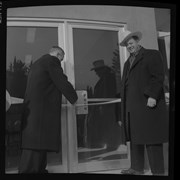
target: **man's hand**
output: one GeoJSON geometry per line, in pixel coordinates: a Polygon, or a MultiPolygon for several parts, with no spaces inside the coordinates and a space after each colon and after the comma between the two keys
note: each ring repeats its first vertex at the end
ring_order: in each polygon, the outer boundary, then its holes
{"type": "Polygon", "coordinates": [[[123,125],[122,124],[122,122],[120,121],[118,121],[119,126],[123,125]]]}
{"type": "Polygon", "coordinates": [[[147,106],[150,107],[155,107],[156,105],[156,99],[149,97],[147,102],[147,106]]]}
{"type": "Polygon", "coordinates": [[[169,104],[169,100],[170,96],[169,98],[169,93],[165,93],[165,98],[166,104],[169,104]]]}

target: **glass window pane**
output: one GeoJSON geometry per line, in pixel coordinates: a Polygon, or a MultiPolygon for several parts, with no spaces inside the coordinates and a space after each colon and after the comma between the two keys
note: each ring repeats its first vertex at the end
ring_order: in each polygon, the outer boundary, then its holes
{"type": "MultiPolygon", "coordinates": [[[[75,79],[75,88],[78,90],[87,90],[88,98],[95,98],[99,99],[104,98],[118,98],[120,95],[120,69],[120,65],[118,41],[118,32],[114,31],[104,30],[87,29],[83,29],[73,28],[73,36],[75,79]]],[[[88,114],[76,114],[77,126],[78,154],[78,159],[79,163],[91,161],[115,160],[122,159],[127,159],[127,147],[123,143],[123,133],[120,127],[117,122],[117,118],[120,118],[120,113],[119,109],[120,104],[111,104],[107,105],[100,105],[88,106],[88,114]]]]}
{"type": "MultiPolygon", "coordinates": [[[[6,87],[11,96],[16,98],[16,100],[23,100],[24,96],[26,85],[28,71],[32,63],[36,61],[40,57],[45,54],[48,53],[50,48],[54,45],[58,45],[58,28],[50,27],[7,27],[7,50],[6,73],[6,83],[7,83],[6,87]]],[[[22,103],[18,104],[12,104],[10,108],[6,114],[6,169],[13,168],[17,168],[19,162],[20,154],[20,128],[22,108],[22,103]]],[[[48,164],[58,163],[62,164],[62,152],[58,153],[59,154],[53,153],[48,153],[48,164]]]]}

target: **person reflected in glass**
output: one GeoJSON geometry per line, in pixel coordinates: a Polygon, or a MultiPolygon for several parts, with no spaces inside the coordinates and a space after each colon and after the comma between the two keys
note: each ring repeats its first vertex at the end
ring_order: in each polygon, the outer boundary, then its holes
{"type": "MultiPolygon", "coordinates": [[[[116,119],[115,108],[115,104],[110,104],[106,105],[100,105],[94,106],[92,107],[90,113],[89,111],[88,126],[88,136],[87,136],[90,149],[91,148],[103,148],[107,150],[108,151],[112,151],[117,149],[120,143],[121,134],[120,133],[120,128],[117,123],[116,119]]],[[[105,66],[104,60],[100,59],[93,62],[93,66],[95,66],[90,70],[95,72],[99,78],[99,79],[95,85],[93,93],[92,98],[101,98],[99,99],[106,98],[116,98],[116,81],[115,74],[112,70],[111,68],[106,65],[105,66]]]]}

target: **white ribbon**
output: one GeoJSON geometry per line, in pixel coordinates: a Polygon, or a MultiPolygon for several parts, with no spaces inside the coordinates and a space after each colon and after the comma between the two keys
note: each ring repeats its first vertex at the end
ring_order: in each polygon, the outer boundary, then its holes
{"type": "MultiPolygon", "coordinates": [[[[103,105],[117,103],[121,102],[121,99],[116,99],[114,100],[113,100],[106,102],[95,103],[83,104],[76,104],[74,105],[78,107],[81,106],[88,106],[99,105],[103,105]]],[[[62,107],[69,107],[73,105],[70,104],[62,104],[62,107]]]]}
{"type": "MultiPolygon", "coordinates": [[[[107,102],[92,103],[84,104],[73,104],[78,107],[81,106],[88,106],[99,105],[103,105],[117,103],[121,102],[121,99],[110,100],[110,102],[107,98],[105,101],[107,102]]],[[[19,98],[11,97],[12,104],[19,104],[23,103],[23,99],[19,98]]],[[[97,101],[101,101],[104,99],[91,99],[87,100],[87,102],[89,101],[90,102],[97,101]]],[[[68,107],[73,106],[69,103],[67,104],[62,104],[62,107],[68,107]]]]}

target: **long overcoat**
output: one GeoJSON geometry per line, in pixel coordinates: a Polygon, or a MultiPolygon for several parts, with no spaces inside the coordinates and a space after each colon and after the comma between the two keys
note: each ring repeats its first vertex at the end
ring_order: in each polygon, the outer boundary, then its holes
{"type": "Polygon", "coordinates": [[[127,112],[130,112],[130,121],[129,125],[131,141],[136,144],[150,144],[163,143],[168,141],[168,113],[167,108],[165,103],[165,99],[163,87],[164,75],[164,70],[163,63],[161,55],[159,51],[155,50],[146,49],[142,47],[139,53],[136,57],[130,69],[129,59],[125,62],[124,67],[122,79],[121,96],[122,100],[121,107],[122,112],[121,116],[122,124],[125,128],[126,124],[125,124],[127,117],[127,112]],[[158,104],[153,108],[148,107],[147,104],[148,97],[156,98],[158,104]]]}
{"type": "Polygon", "coordinates": [[[32,149],[39,150],[44,150],[56,152],[60,151],[61,133],[61,109],[62,93],[71,104],[75,103],[77,99],[77,95],[75,90],[71,84],[68,80],[66,75],[63,72],[60,62],[56,57],[46,54],[36,61],[32,66],[28,76],[27,86],[25,94],[24,103],[24,109],[22,119],[22,148],[32,149]]]}

